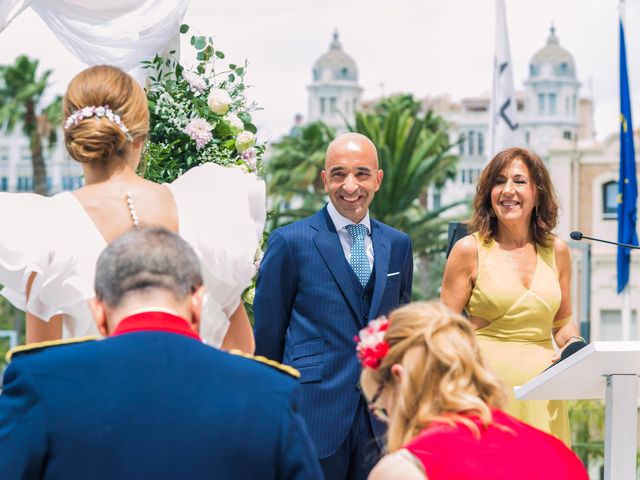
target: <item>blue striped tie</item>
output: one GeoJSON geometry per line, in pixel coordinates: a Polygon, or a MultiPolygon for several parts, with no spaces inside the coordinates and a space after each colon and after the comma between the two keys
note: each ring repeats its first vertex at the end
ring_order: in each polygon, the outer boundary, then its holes
{"type": "Polygon", "coordinates": [[[371,271],[369,260],[366,254],[364,241],[368,231],[367,226],[360,224],[353,224],[344,226],[351,235],[352,239],[352,243],[350,265],[356,275],[362,286],[366,285],[370,277],[371,271]]]}

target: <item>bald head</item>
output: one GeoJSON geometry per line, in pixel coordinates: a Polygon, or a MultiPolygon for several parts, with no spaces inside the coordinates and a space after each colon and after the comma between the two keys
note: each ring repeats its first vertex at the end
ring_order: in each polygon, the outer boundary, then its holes
{"type": "Polygon", "coordinates": [[[365,217],[369,206],[382,181],[383,173],[378,167],[378,160],[376,147],[366,136],[356,133],[346,133],[333,140],[327,149],[325,160],[325,168],[322,172],[322,180],[331,202],[340,214],[354,223],[358,223],[365,217]]]}
{"type": "Polygon", "coordinates": [[[371,140],[367,137],[361,134],[353,132],[349,132],[340,135],[333,140],[328,146],[325,157],[325,170],[328,170],[328,164],[331,160],[333,156],[342,154],[346,152],[359,152],[363,155],[374,160],[374,168],[378,170],[378,162],[377,149],[371,140]]]}

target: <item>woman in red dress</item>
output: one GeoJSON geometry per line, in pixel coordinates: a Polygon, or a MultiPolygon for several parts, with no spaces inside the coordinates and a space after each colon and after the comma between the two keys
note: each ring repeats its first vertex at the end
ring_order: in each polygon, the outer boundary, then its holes
{"type": "Polygon", "coordinates": [[[404,479],[495,480],[516,478],[520,480],[556,478],[567,480],[588,480],[587,473],[577,456],[559,440],[512,417],[500,410],[506,399],[503,388],[496,376],[485,367],[469,321],[436,302],[421,302],[407,305],[392,312],[387,320],[383,318],[374,321],[361,331],[357,351],[363,365],[361,382],[371,410],[379,417],[388,420],[387,452],[371,473],[370,480],[404,479]]]}

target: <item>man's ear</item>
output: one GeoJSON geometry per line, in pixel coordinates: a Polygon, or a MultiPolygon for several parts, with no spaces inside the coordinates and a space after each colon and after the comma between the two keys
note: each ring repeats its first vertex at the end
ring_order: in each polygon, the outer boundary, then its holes
{"type": "Polygon", "coordinates": [[[384,177],[384,173],[383,170],[379,169],[376,173],[377,185],[375,191],[379,191],[378,190],[384,177]]]}
{"type": "Polygon", "coordinates": [[[105,337],[109,336],[109,328],[107,318],[106,306],[104,302],[96,298],[92,298],[89,303],[93,316],[95,322],[101,335],[105,337]]]}
{"type": "Polygon", "coordinates": [[[195,333],[199,333],[200,329],[201,321],[202,306],[204,297],[206,291],[204,286],[200,286],[191,296],[190,301],[190,312],[191,314],[190,325],[192,329],[195,333]]]}
{"type": "Polygon", "coordinates": [[[326,192],[328,192],[327,175],[326,170],[323,169],[321,172],[321,179],[322,179],[325,191],[326,192]]]}

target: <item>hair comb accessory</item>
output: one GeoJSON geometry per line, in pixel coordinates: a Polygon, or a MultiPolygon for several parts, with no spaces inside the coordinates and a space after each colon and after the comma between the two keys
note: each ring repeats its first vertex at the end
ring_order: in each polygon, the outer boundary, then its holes
{"type": "Polygon", "coordinates": [[[361,364],[365,367],[375,370],[380,366],[382,360],[389,350],[389,345],[384,338],[389,323],[386,317],[381,317],[370,322],[365,328],[360,330],[359,335],[354,338],[357,343],[356,351],[361,364]]]}
{"type": "Polygon", "coordinates": [[[64,122],[64,129],[66,130],[73,126],[74,126],[84,119],[96,117],[97,118],[106,118],[117,125],[129,141],[133,140],[128,129],[119,116],[112,111],[108,105],[104,106],[87,106],[72,113],[64,122]]]}

